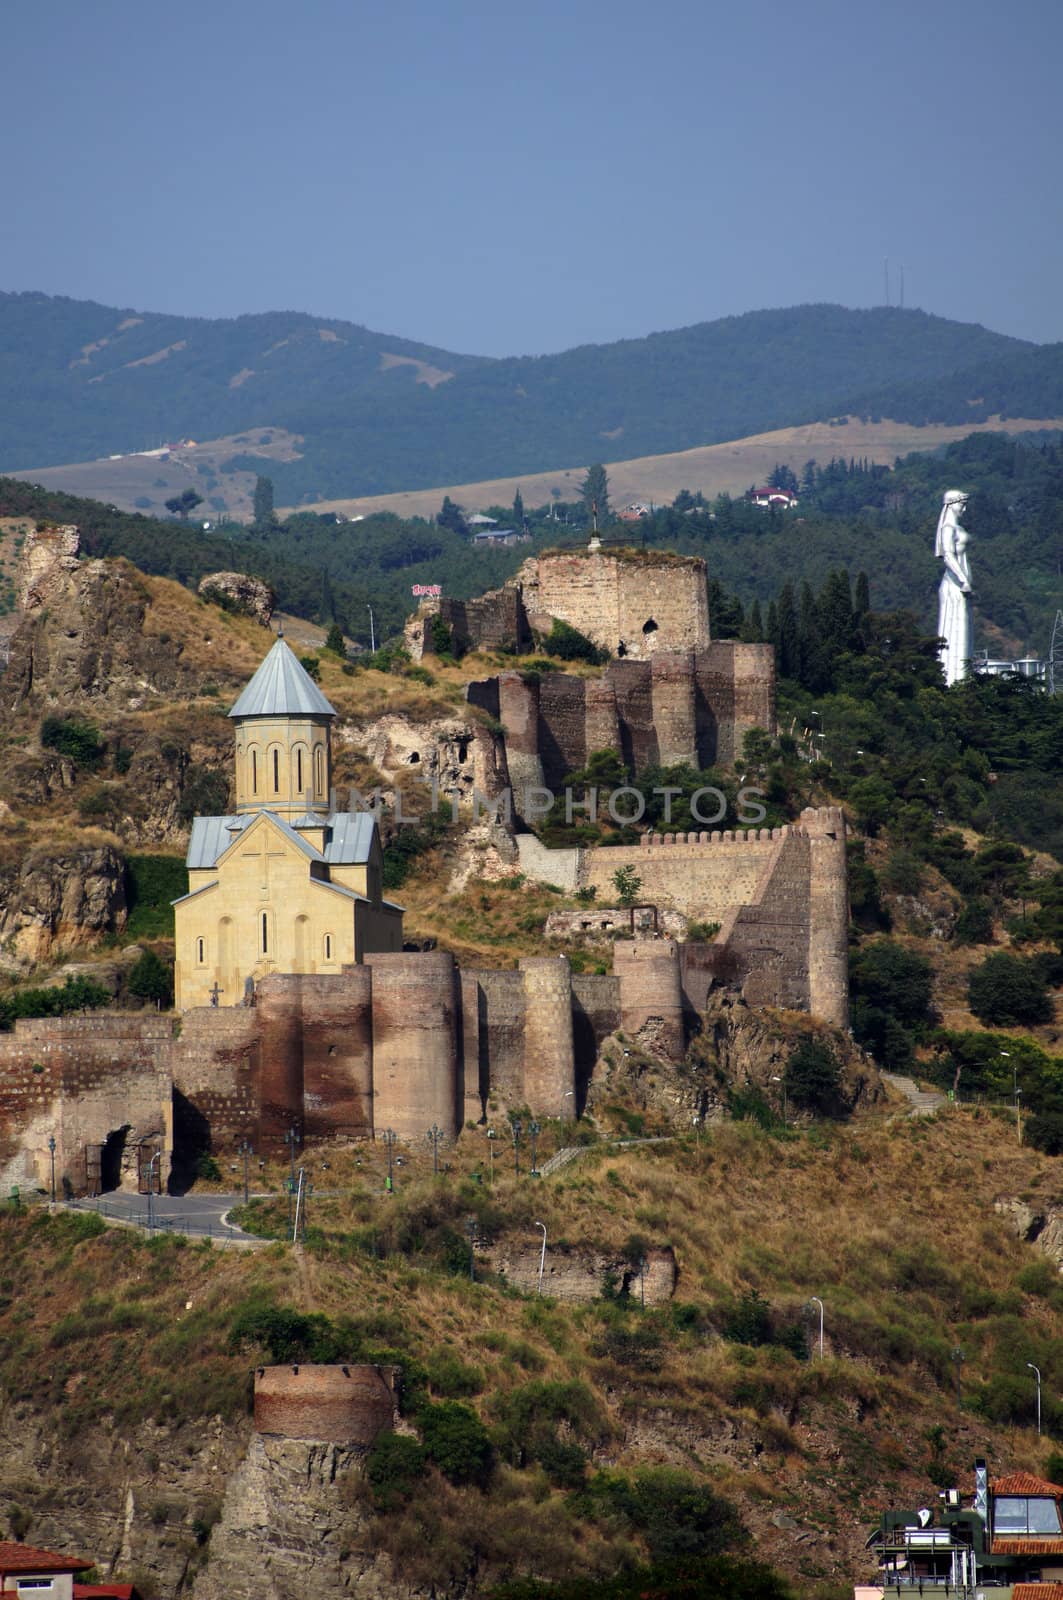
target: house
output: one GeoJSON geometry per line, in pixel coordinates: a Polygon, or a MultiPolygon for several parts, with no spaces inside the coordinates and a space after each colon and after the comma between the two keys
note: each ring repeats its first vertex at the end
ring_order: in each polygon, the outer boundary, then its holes
{"type": "Polygon", "coordinates": [[[271,973],[340,975],[344,965],[361,962],[367,952],[402,951],[402,909],[382,896],[383,856],[376,819],[365,812],[337,812],[331,790],[331,725],[336,712],[280,635],[229,713],[235,727],[236,810],[232,815],[195,817],[187,857],[189,892],[175,902],[175,996],[177,1008],[241,1004],[254,983],[271,973]]]}
{"type": "Polygon", "coordinates": [[[15,1542],[0,1541],[0,1600],[142,1600],[134,1584],[83,1584],[76,1581],[76,1573],[90,1571],[94,1563],[15,1542]]]}
{"type": "Polygon", "coordinates": [[[769,485],[759,488],[753,488],[748,491],[745,498],[754,505],[761,508],[779,507],[781,509],[790,509],[798,504],[798,496],[788,490],[769,485]]]}
{"type": "Polygon", "coordinates": [[[510,546],[529,541],[531,535],[512,528],[501,528],[493,527],[476,531],[473,536],[473,544],[478,547],[485,546],[510,546]]]}
{"type": "Polygon", "coordinates": [[[879,1584],[856,1586],[857,1600],[876,1600],[899,1589],[910,1593],[915,1585],[923,1596],[968,1594],[1000,1588],[1023,1600],[1063,1600],[1063,1487],[1021,1470],[990,1481],[984,1460],[975,1462],[974,1493],[966,1507],[958,1489],[949,1489],[941,1497],[945,1506],[936,1524],[931,1510],[886,1512],[867,1543],[878,1554],[879,1584]]]}
{"type": "Polygon", "coordinates": [[[621,509],[617,514],[618,520],[624,522],[632,522],[644,519],[652,515],[652,507],[644,502],[632,502],[621,509]]]}

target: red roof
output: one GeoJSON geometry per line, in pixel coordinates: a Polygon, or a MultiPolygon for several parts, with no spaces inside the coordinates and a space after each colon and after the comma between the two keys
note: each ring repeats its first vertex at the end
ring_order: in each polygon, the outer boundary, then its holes
{"type": "Polygon", "coordinates": [[[0,1541],[0,1576],[24,1573],[70,1573],[86,1570],[92,1566],[92,1562],[28,1546],[20,1543],[0,1541]]]}
{"type": "Polygon", "coordinates": [[[1012,1592],[1012,1600],[1063,1600],[1063,1583],[1057,1582],[1024,1582],[1015,1585],[1012,1592]]]}
{"type": "Polygon", "coordinates": [[[990,1487],[993,1495],[1051,1497],[1057,1499],[1063,1498],[1063,1486],[1039,1478],[1025,1471],[1018,1471],[992,1480],[990,1487]]]}
{"type": "Polygon", "coordinates": [[[139,1592],[133,1584],[116,1583],[112,1584],[82,1584],[75,1582],[73,1586],[74,1600],[138,1600],[139,1592]]]}

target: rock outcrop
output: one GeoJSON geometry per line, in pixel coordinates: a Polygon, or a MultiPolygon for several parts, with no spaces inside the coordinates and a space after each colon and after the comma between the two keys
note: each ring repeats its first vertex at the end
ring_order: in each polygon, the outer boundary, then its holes
{"type": "Polygon", "coordinates": [[[16,972],[61,952],[85,947],[104,934],[121,932],[127,915],[123,859],[111,845],[34,849],[21,863],[0,869],[0,964],[16,972]]]}
{"type": "Polygon", "coordinates": [[[1025,1242],[1034,1244],[1052,1263],[1059,1271],[1063,1272],[1063,1206],[1036,1206],[1016,1197],[1003,1197],[994,1201],[994,1210],[1008,1220],[1018,1237],[1025,1242]]]}
{"type": "Polygon", "coordinates": [[[250,616],[264,626],[268,626],[276,603],[276,596],[271,587],[262,580],[245,574],[231,571],[221,571],[206,575],[200,582],[197,591],[202,598],[220,605],[224,609],[238,614],[250,616]]]}

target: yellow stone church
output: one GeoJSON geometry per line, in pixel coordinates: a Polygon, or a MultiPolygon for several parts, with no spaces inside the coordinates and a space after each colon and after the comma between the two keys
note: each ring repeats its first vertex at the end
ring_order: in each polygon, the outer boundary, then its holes
{"type": "Polygon", "coordinates": [[[332,800],[330,729],[335,710],[280,636],[229,713],[235,727],[236,807],[234,815],[194,818],[187,858],[189,893],[175,902],[175,1000],[177,1008],[241,1004],[253,991],[254,982],[272,972],[338,975],[345,964],[360,962],[366,952],[402,950],[402,909],[382,897],[382,849],[375,819],[367,813],[336,811],[332,800]]]}

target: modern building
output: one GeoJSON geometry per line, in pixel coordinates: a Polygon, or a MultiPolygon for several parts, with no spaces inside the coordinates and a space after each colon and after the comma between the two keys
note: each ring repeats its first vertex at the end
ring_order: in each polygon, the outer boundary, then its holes
{"type": "Polygon", "coordinates": [[[382,848],[375,819],[369,814],[336,811],[331,784],[331,727],[336,711],[280,636],[229,713],[235,728],[236,808],[231,815],[195,817],[187,857],[189,892],[175,903],[175,996],[177,1008],[242,1004],[256,982],[272,973],[339,975],[346,964],[361,962],[367,953],[402,950],[402,909],[382,896],[382,848]]]}

